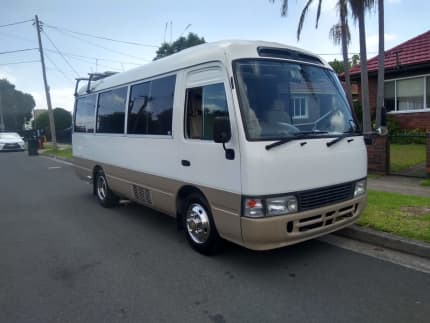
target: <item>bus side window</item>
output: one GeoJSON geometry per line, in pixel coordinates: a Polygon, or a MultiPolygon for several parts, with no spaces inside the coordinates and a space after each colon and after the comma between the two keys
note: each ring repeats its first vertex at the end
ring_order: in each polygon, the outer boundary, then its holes
{"type": "Polygon", "coordinates": [[[186,113],[185,132],[186,138],[206,140],[213,140],[213,125],[215,117],[221,116],[228,117],[228,109],[225,91],[223,82],[215,84],[187,89],[186,98],[186,113]]]}

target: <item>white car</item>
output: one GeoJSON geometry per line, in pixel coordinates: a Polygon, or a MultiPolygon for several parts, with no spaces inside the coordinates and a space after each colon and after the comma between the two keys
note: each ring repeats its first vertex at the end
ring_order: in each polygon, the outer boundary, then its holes
{"type": "Polygon", "coordinates": [[[24,149],[24,143],[23,139],[18,133],[12,132],[0,132],[0,151],[23,151],[24,149]]]}

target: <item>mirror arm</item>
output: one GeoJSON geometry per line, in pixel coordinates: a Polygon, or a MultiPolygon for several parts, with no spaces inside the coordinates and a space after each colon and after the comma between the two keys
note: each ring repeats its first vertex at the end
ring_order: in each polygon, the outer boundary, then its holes
{"type": "Polygon", "coordinates": [[[222,146],[225,152],[225,158],[229,160],[234,160],[235,158],[235,153],[234,149],[226,148],[225,143],[224,141],[222,144],[222,146]]]}

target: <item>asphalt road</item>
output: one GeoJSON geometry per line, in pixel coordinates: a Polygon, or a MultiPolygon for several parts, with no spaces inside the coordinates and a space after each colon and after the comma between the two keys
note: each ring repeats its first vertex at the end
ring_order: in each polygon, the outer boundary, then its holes
{"type": "Polygon", "coordinates": [[[189,248],[181,232],[177,232],[174,219],[136,205],[129,205],[110,210],[101,208],[91,193],[90,187],[76,178],[71,167],[43,157],[29,157],[24,153],[0,153],[0,322],[236,322],[430,322],[430,275],[314,240],[297,245],[269,252],[254,252],[230,244],[224,253],[215,257],[204,257],[189,248]]]}

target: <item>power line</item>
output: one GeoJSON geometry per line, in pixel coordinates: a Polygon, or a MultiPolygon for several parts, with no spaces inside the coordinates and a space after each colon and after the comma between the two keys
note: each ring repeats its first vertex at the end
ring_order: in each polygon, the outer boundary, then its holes
{"type": "Polygon", "coordinates": [[[0,29],[2,27],[6,27],[15,25],[22,24],[27,22],[34,21],[33,19],[28,19],[30,20],[21,21],[7,24],[3,25],[0,25],[0,29]]]}
{"type": "MultiPolygon", "coordinates": [[[[71,59],[82,61],[87,63],[91,65],[95,63],[94,60],[90,60],[89,58],[71,57],[71,59]]],[[[119,68],[110,66],[108,65],[97,63],[98,66],[105,67],[110,69],[114,71],[120,71],[119,68]]]]}
{"type": "Polygon", "coordinates": [[[20,39],[26,41],[26,42],[30,42],[34,44],[34,40],[24,37],[21,36],[16,34],[10,33],[6,33],[0,32],[0,35],[10,38],[16,39],[20,39]]]}
{"type": "Polygon", "coordinates": [[[138,42],[130,41],[125,41],[111,38],[102,36],[99,36],[91,34],[75,31],[65,28],[51,25],[47,24],[44,24],[46,27],[75,34],[94,38],[99,39],[115,42],[121,43],[138,46],[147,47],[158,48],[159,46],[148,44],[138,42]]]}
{"type": "MultiPolygon", "coordinates": [[[[326,55],[339,56],[343,54],[341,53],[318,53],[316,54],[322,56],[326,55]]],[[[357,52],[348,52],[348,55],[358,55],[361,53],[357,52]]],[[[375,54],[378,52],[367,52],[367,54],[375,54]]]]}
{"type": "Polygon", "coordinates": [[[0,64],[0,66],[12,65],[23,64],[31,63],[40,62],[39,60],[30,60],[28,61],[24,61],[14,62],[4,63],[0,64]]]}
{"type": "Polygon", "coordinates": [[[101,45],[96,43],[94,43],[85,39],[83,39],[75,35],[73,35],[69,33],[63,32],[57,29],[57,31],[61,32],[64,34],[69,36],[70,37],[74,38],[98,48],[102,48],[108,51],[125,56],[144,61],[150,61],[147,59],[145,59],[141,57],[139,57],[126,53],[107,47],[101,45]]]}
{"type": "Polygon", "coordinates": [[[30,48],[26,49],[23,49],[10,51],[0,52],[0,54],[7,54],[20,52],[31,51],[39,49],[37,48],[30,48]]]}
{"type": "MultiPolygon", "coordinates": [[[[116,60],[112,60],[112,59],[98,57],[92,56],[88,56],[76,54],[75,53],[65,52],[63,50],[62,54],[68,57],[77,57],[90,59],[95,60],[99,60],[117,63],[127,64],[131,65],[140,66],[143,64],[139,63],[116,60]]],[[[56,53],[56,51],[51,49],[45,49],[48,51],[56,53]]]]}
{"type": "Polygon", "coordinates": [[[66,80],[73,82],[64,72],[65,71],[62,71],[54,61],[45,53],[45,57],[49,60],[52,65],[54,65],[54,66],[57,71],[58,72],[62,74],[66,80]]]}
{"type": "MultiPolygon", "coordinates": [[[[90,58],[86,57],[85,58],[79,57],[70,56],[71,59],[82,61],[92,65],[95,63],[95,59],[90,58]]],[[[111,66],[103,64],[98,63],[98,66],[100,66],[108,68],[112,70],[118,71],[120,70],[116,67],[111,66]]],[[[52,53],[58,54],[56,51],[45,49],[45,51],[54,52],[52,53]]],[[[65,56],[69,56],[70,55],[66,55],[63,51],[63,53],[65,56]]]]}
{"type": "Polygon", "coordinates": [[[43,33],[50,43],[51,43],[58,53],[63,59],[66,63],[76,75],[78,78],[79,76],[79,74],[73,67],[70,63],[61,52],[50,38],[44,30],[42,30],[43,33]]]}

